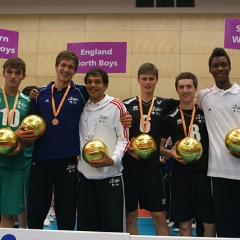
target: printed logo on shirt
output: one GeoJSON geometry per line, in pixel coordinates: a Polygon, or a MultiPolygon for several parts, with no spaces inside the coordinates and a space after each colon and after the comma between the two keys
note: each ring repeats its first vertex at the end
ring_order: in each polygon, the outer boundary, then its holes
{"type": "Polygon", "coordinates": [[[209,107],[208,111],[212,111],[211,107],[210,109],[209,107]]]}
{"type": "Polygon", "coordinates": [[[119,186],[120,184],[120,179],[117,179],[111,178],[109,182],[109,184],[113,187],[119,186]]]}
{"type": "Polygon", "coordinates": [[[27,106],[23,101],[22,103],[20,99],[17,103],[17,108],[22,110],[25,111],[27,110],[27,106]]]}
{"type": "Polygon", "coordinates": [[[76,165],[68,165],[66,169],[69,173],[77,171],[76,170],[76,165]]]}
{"type": "Polygon", "coordinates": [[[152,114],[153,115],[158,115],[159,117],[161,110],[162,112],[162,109],[158,107],[153,106],[152,111],[151,115],[152,114]]]}
{"type": "Polygon", "coordinates": [[[161,101],[157,101],[157,104],[160,105],[162,101],[160,100],[161,101]]]}
{"type": "Polygon", "coordinates": [[[177,119],[177,123],[178,125],[182,124],[182,119],[177,119]]]}
{"type": "Polygon", "coordinates": [[[108,116],[105,116],[101,115],[98,120],[98,122],[106,123],[108,119],[108,116]]]}
{"type": "Polygon", "coordinates": [[[133,111],[138,111],[138,106],[133,106],[133,111]]]}
{"type": "Polygon", "coordinates": [[[240,106],[236,104],[234,104],[231,108],[232,111],[238,113],[240,113],[240,106]]]}
{"type": "Polygon", "coordinates": [[[200,123],[205,122],[205,117],[203,115],[199,114],[198,113],[195,117],[196,120],[200,123]]]}
{"type": "Polygon", "coordinates": [[[162,205],[165,205],[166,203],[166,199],[164,199],[166,198],[162,199],[162,205]]]}
{"type": "Polygon", "coordinates": [[[78,104],[79,100],[79,98],[69,97],[68,100],[70,104],[78,104]]]}

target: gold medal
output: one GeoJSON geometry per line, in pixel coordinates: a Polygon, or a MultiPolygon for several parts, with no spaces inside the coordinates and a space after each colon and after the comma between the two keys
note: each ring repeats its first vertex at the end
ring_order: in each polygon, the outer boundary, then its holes
{"type": "Polygon", "coordinates": [[[59,122],[58,119],[54,118],[52,121],[53,126],[54,125],[58,125],[59,122]]]}

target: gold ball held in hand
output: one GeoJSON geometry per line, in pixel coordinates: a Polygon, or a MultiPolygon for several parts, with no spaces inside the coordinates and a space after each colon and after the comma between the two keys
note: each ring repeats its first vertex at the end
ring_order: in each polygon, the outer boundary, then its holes
{"type": "Polygon", "coordinates": [[[177,152],[185,161],[189,163],[192,162],[199,160],[200,156],[201,157],[203,149],[201,144],[196,138],[190,137],[186,137],[179,142],[177,148],[177,152]]]}
{"type": "Polygon", "coordinates": [[[88,142],[84,145],[84,146],[82,150],[82,154],[83,158],[86,162],[100,160],[103,158],[103,155],[101,151],[100,150],[104,151],[106,154],[107,156],[108,154],[108,146],[107,148],[106,144],[99,140],[92,140],[88,142]]]}
{"type": "Polygon", "coordinates": [[[15,133],[9,128],[1,128],[0,131],[0,154],[5,155],[7,155],[9,153],[16,147],[17,143],[17,137],[15,133]]]}
{"type": "Polygon", "coordinates": [[[240,153],[240,128],[236,128],[231,130],[227,133],[227,134],[225,138],[225,144],[229,151],[237,152],[240,153]]]}
{"type": "Polygon", "coordinates": [[[38,115],[32,114],[33,115],[28,115],[28,116],[24,118],[21,124],[22,126],[26,126],[27,127],[23,129],[25,130],[35,130],[37,135],[38,135],[38,138],[42,136],[44,134],[46,127],[46,125],[45,120],[38,115]]]}
{"type": "Polygon", "coordinates": [[[152,156],[152,155],[156,150],[157,149],[155,140],[149,135],[147,134],[141,134],[134,138],[130,145],[134,150],[133,149],[133,153],[139,157],[140,158],[146,159],[152,156]]]}

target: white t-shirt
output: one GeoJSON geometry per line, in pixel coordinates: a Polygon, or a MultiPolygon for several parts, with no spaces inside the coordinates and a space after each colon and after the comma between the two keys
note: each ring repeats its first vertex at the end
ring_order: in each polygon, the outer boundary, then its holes
{"type": "Polygon", "coordinates": [[[219,177],[223,178],[240,180],[240,158],[236,158],[231,155],[225,145],[225,137],[229,131],[235,128],[240,128],[240,87],[237,83],[233,83],[232,88],[225,90],[220,89],[215,85],[204,89],[200,91],[198,96],[196,102],[200,108],[204,111],[209,138],[209,155],[208,172],[208,176],[215,177],[219,177]]]}

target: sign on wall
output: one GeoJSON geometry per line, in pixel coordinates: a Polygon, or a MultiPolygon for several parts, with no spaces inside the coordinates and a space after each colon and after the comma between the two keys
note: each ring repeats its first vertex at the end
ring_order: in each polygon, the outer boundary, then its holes
{"type": "Polygon", "coordinates": [[[81,42],[79,43],[67,43],[67,49],[75,52],[79,59],[79,65],[76,73],[85,73],[93,68],[100,68],[109,73],[126,73],[126,64],[127,42],[81,42]]]}
{"type": "Polygon", "coordinates": [[[10,58],[17,57],[18,55],[18,46],[19,36],[19,32],[2,29],[0,29],[0,58],[8,59],[10,58]]]}
{"type": "Polygon", "coordinates": [[[225,48],[236,49],[240,49],[240,19],[238,18],[226,18],[225,21],[225,27],[224,42],[224,46],[225,48]]]}

